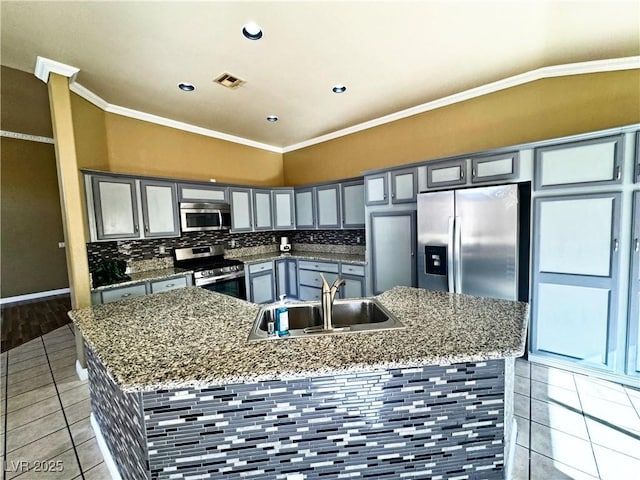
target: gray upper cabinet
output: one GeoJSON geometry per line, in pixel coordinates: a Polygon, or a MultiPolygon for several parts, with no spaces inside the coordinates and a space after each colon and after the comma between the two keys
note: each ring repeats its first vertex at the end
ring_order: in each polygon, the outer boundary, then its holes
{"type": "Polygon", "coordinates": [[[346,182],[341,184],[342,194],[342,226],[345,228],[364,228],[365,222],[365,208],[364,204],[365,200],[364,181],[355,181],[353,182],[346,182]]]}
{"type": "Polygon", "coordinates": [[[271,192],[270,190],[259,190],[255,189],[253,192],[253,198],[254,230],[272,230],[273,228],[271,192]]]}
{"type": "Polygon", "coordinates": [[[273,227],[277,230],[291,230],[295,228],[294,215],[295,215],[294,200],[294,193],[293,189],[274,189],[272,192],[273,216],[273,227]]]}
{"type": "Polygon", "coordinates": [[[317,228],[341,228],[340,201],[340,188],[338,183],[333,185],[325,185],[315,187],[315,194],[317,218],[317,228]]]}
{"type": "Polygon", "coordinates": [[[178,184],[178,189],[179,201],[183,202],[228,202],[228,188],[226,187],[192,184],[178,184]]]}
{"type": "Polygon", "coordinates": [[[230,188],[229,192],[230,196],[231,211],[232,217],[232,231],[236,232],[251,231],[253,228],[251,200],[251,189],[230,188]]]}
{"type": "Polygon", "coordinates": [[[140,236],[139,230],[135,180],[128,178],[101,176],[93,176],[91,178],[97,240],[136,238],[140,236]]]}
{"type": "Polygon", "coordinates": [[[140,180],[140,188],[142,204],[144,231],[144,237],[168,237],[180,235],[177,195],[175,183],[140,180]]]}
{"type": "Polygon", "coordinates": [[[627,348],[628,355],[627,360],[627,374],[640,375],[640,192],[634,192],[633,221],[633,230],[631,246],[631,266],[629,296],[629,303],[628,324],[627,329],[628,333],[627,348]]]}
{"type": "Polygon", "coordinates": [[[577,186],[622,183],[622,167],[624,135],[587,140],[539,148],[535,150],[535,189],[542,189],[577,186]]]}
{"type": "Polygon", "coordinates": [[[619,255],[620,213],[621,194],[617,193],[595,194],[536,198],[534,202],[534,235],[532,310],[532,350],[536,353],[550,354],[571,359],[579,363],[610,370],[615,342],[614,332],[617,310],[619,255]]]}
{"type": "Polygon", "coordinates": [[[309,188],[295,189],[295,204],[296,228],[301,229],[313,229],[316,227],[315,214],[315,197],[313,187],[309,188]]]}
{"type": "Polygon", "coordinates": [[[466,159],[458,159],[456,160],[450,160],[430,162],[426,165],[427,183],[428,188],[462,185],[466,183],[467,172],[466,171],[466,159]]]}
{"type": "Polygon", "coordinates": [[[416,239],[416,211],[404,211],[402,212],[375,212],[371,214],[372,268],[373,293],[377,295],[396,286],[416,286],[416,263],[415,259],[416,239]]]}
{"type": "Polygon", "coordinates": [[[388,203],[387,173],[382,173],[380,174],[370,175],[365,177],[365,185],[366,205],[368,206],[386,204],[388,203]]]}
{"type": "Polygon", "coordinates": [[[395,204],[416,202],[417,190],[417,168],[412,168],[403,170],[391,171],[391,187],[392,192],[391,197],[391,202],[395,204]]]}
{"type": "Polygon", "coordinates": [[[471,183],[478,183],[501,180],[508,180],[518,177],[519,157],[518,152],[511,152],[498,155],[494,155],[482,157],[477,157],[472,159],[472,166],[471,183]]]}
{"type": "Polygon", "coordinates": [[[635,158],[635,183],[640,183],[640,132],[637,132],[636,135],[635,158]]]}

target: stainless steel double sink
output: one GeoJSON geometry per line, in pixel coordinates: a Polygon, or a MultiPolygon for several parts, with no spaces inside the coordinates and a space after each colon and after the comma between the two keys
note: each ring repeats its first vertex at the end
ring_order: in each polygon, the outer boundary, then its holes
{"type": "MultiPolygon", "coordinates": [[[[377,331],[405,328],[390,312],[374,299],[349,299],[345,300],[336,300],[333,304],[332,316],[333,330],[323,330],[323,320],[320,302],[308,302],[287,304],[289,320],[289,337],[309,337],[321,335],[330,335],[377,331]]],[[[283,338],[276,335],[269,335],[268,330],[269,322],[275,324],[277,304],[262,307],[251,330],[248,341],[276,340],[283,338]]]]}

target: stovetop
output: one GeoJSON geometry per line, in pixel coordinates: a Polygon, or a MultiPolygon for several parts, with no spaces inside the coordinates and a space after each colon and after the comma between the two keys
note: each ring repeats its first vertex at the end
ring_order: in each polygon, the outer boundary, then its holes
{"type": "Polygon", "coordinates": [[[202,247],[193,247],[177,249],[174,250],[174,267],[192,270],[198,272],[209,271],[219,273],[236,272],[244,269],[243,262],[236,260],[224,258],[223,254],[224,250],[222,246],[206,246],[202,247]]]}

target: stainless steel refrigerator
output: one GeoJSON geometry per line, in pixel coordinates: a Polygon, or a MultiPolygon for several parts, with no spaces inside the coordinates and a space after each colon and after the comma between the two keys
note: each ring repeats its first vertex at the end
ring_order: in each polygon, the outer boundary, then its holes
{"type": "Polygon", "coordinates": [[[526,259],[521,258],[523,232],[528,247],[528,197],[525,201],[526,208],[524,212],[527,222],[522,227],[520,218],[521,206],[519,185],[508,185],[433,192],[419,194],[417,206],[418,224],[418,283],[421,288],[512,300],[525,299],[528,295],[528,273],[519,271],[528,268],[528,253],[526,259]]]}

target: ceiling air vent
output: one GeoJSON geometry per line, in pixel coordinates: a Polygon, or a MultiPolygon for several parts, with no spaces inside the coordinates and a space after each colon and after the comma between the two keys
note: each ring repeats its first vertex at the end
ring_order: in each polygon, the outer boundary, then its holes
{"type": "Polygon", "coordinates": [[[225,87],[233,89],[237,88],[242,85],[246,82],[231,74],[227,73],[222,73],[214,79],[214,82],[219,84],[225,87]]]}

